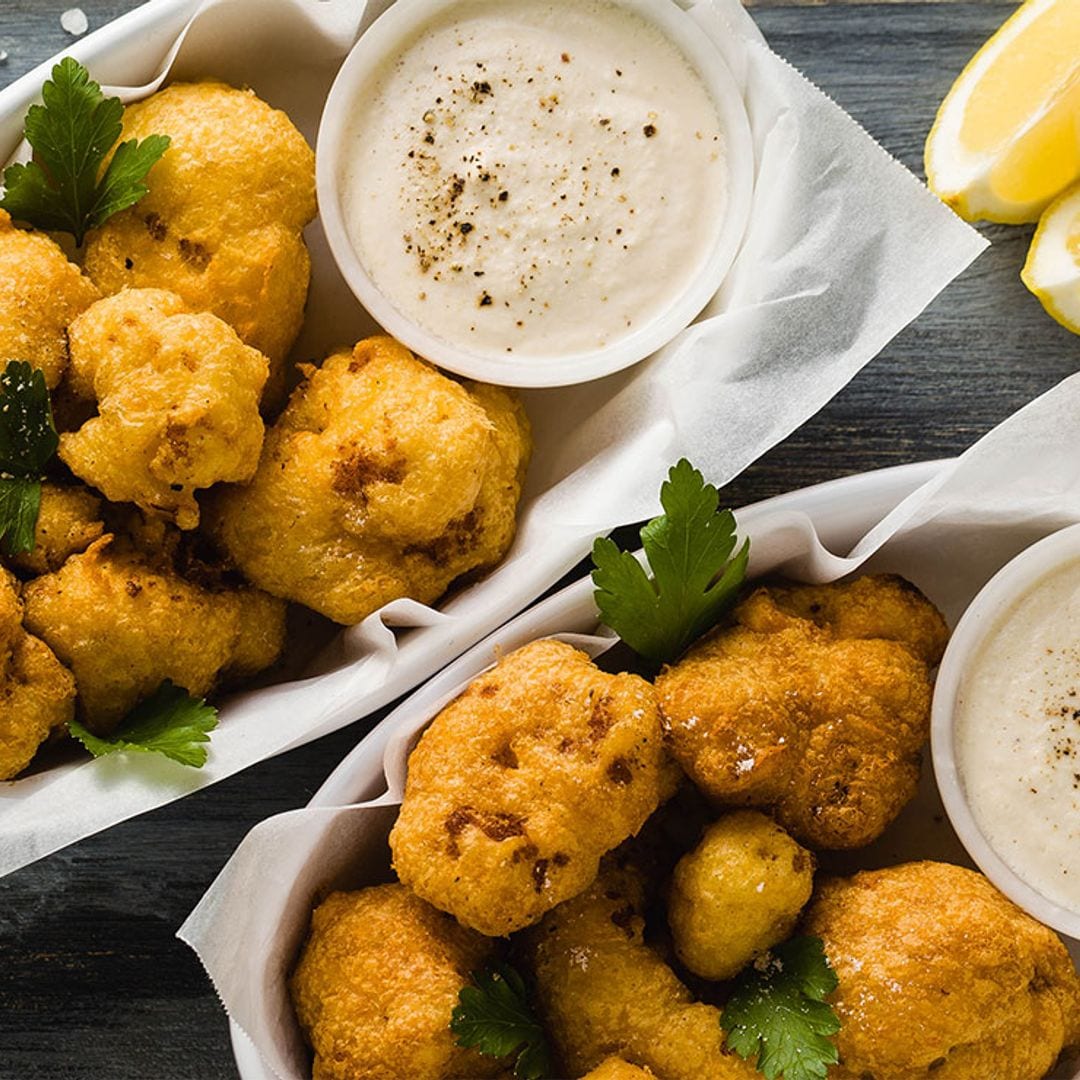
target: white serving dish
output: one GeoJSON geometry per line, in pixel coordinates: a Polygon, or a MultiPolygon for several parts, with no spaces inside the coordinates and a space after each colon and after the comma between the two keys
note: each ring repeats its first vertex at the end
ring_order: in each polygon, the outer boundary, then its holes
{"type": "Polygon", "coordinates": [[[1057,531],[1024,551],[1000,570],[985,586],[969,606],[954,631],[941,664],[935,688],[932,716],[932,746],[934,769],[944,805],[954,829],[977,864],[998,889],[1040,921],[1073,938],[1080,938],[1080,915],[1044,897],[1005,862],[988,841],[976,821],[965,790],[965,779],[957,760],[955,742],[955,713],[968,663],[1008,609],[1033,586],[1056,569],[1080,558],[1080,525],[1057,531]]]}
{"type": "Polygon", "coordinates": [[[620,4],[659,28],[679,47],[703,81],[718,110],[725,139],[727,200],[724,223],[696,279],[669,307],[630,336],[604,348],[585,353],[520,360],[479,355],[435,335],[401,312],[377,285],[356,252],[348,233],[342,206],[343,154],[350,146],[351,108],[384,60],[411,42],[427,23],[459,0],[397,0],[365,33],[346,59],[329,93],[318,136],[317,153],[317,191],[325,232],[338,266],[357,298],[382,326],[417,353],[448,369],[471,378],[517,387],[554,387],[589,381],[628,368],[663,347],[695,319],[721,286],[745,232],[753,189],[753,148],[745,104],[723,57],[684,11],[668,0],[616,0],[620,4]]]}
{"type": "MultiPolygon", "coordinates": [[[[352,888],[386,879],[389,873],[386,838],[401,793],[406,754],[428,718],[472,678],[491,665],[496,650],[509,651],[539,637],[557,634],[590,635],[598,629],[591,582],[584,578],[513,620],[423,686],[367,737],[340,764],[313,797],[307,809],[331,816],[336,808],[366,803],[379,808],[379,824],[352,847],[336,847],[326,838],[332,819],[320,817],[274,866],[275,881],[260,896],[275,920],[299,919],[304,928],[315,895],[334,887],[352,888]]],[[[755,504],[737,512],[740,533],[752,536],[752,575],[796,564],[774,561],[794,528],[807,555],[819,544],[831,551],[848,551],[878,521],[923,483],[946,475],[947,464],[931,462],[882,470],[830,482],[755,504]]],[[[881,839],[859,852],[823,854],[822,869],[827,872],[847,872],[922,858],[975,866],[946,822],[930,765],[926,760],[918,795],[881,839]]],[[[244,980],[271,986],[273,1000],[256,1003],[268,1025],[293,1023],[283,979],[301,942],[299,933],[283,943],[266,933],[259,940],[273,944],[244,980]]],[[[294,1080],[298,1072],[274,1073],[236,1020],[231,1021],[233,1049],[242,1080],[294,1080]]],[[[902,550],[894,554],[885,549],[866,564],[864,569],[903,573],[927,589],[923,565],[902,550]]],[[[1058,1080],[1080,1080],[1076,1062],[1062,1062],[1052,1076],[1058,1080]]],[[[943,601],[951,622],[959,618],[964,605],[947,596],[943,601]]],[[[1080,960],[1080,940],[1066,941],[1075,959],[1080,960]]],[[[179,935],[190,940],[190,920],[179,935]]],[[[604,648],[593,638],[592,651],[604,648]]]]}

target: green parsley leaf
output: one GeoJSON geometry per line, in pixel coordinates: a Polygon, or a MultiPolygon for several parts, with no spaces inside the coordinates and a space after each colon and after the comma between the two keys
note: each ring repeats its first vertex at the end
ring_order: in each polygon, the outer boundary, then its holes
{"type": "Polygon", "coordinates": [[[661,489],[661,504],[665,513],[644,525],[640,537],[653,575],[651,579],[631,553],[621,552],[610,538],[597,538],[593,550],[595,599],[604,622],[640,655],[658,662],[674,660],[700,635],[715,625],[744,580],[749,556],[749,540],[732,559],[736,543],[734,515],[728,510],[718,511],[719,492],[684,458],[673,467],[661,489]]]}
{"type": "Polygon", "coordinates": [[[0,377],[0,551],[9,556],[32,551],[40,505],[42,474],[47,463],[55,452],[59,441],[53,422],[49,397],[43,373],[24,361],[9,361],[0,377]]]}
{"type": "Polygon", "coordinates": [[[4,192],[0,204],[15,220],[24,221],[40,229],[72,233],[80,246],[88,230],[99,226],[113,214],[135,203],[148,192],[142,180],[168,147],[169,137],[153,135],[139,143],[131,140],[120,145],[102,176],[102,163],[121,135],[123,106],[118,98],[106,98],[85,68],[70,56],[57,63],[42,90],[43,104],[31,106],[25,120],[25,136],[35,154],[31,163],[10,165],[3,173],[4,192]]]}
{"type": "Polygon", "coordinates": [[[475,1049],[487,1056],[502,1058],[518,1052],[513,1072],[521,1080],[543,1080],[554,1075],[550,1052],[543,1029],[529,1006],[524,981],[518,972],[509,965],[501,964],[473,976],[475,985],[464,987],[459,994],[459,1003],[453,1010],[450,1029],[457,1037],[458,1045],[475,1049]]]}
{"type": "Polygon", "coordinates": [[[158,753],[185,765],[201,768],[207,760],[206,744],[210,741],[209,733],[217,727],[217,710],[201,699],[194,698],[169,680],[165,680],[155,693],[131,710],[116,730],[108,737],[97,737],[77,721],[69,722],[70,732],[96,757],[118,752],[158,753]]]}
{"type": "Polygon", "coordinates": [[[764,963],[751,965],[740,975],[721,1017],[721,1025],[728,1033],[726,1045],[745,1059],[757,1054],[757,1068],[769,1080],[825,1080],[830,1065],[838,1063],[838,1050],[830,1037],[840,1031],[840,1020],[824,999],[839,983],[829,964],[820,938],[803,936],[792,939],[773,950],[764,963]]]}

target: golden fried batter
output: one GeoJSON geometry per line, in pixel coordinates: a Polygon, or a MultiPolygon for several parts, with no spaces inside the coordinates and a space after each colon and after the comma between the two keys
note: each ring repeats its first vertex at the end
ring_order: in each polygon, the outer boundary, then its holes
{"type": "Polygon", "coordinates": [[[648,1080],[656,1075],[651,1070],[627,1062],[621,1058],[613,1056],[607,1059],[580,1080],[648,1080]]]}
{"type": "Polygon", "coordinates": [[[0,780],[12,779],[29,764],[40,745],[54,732],[62,728],[73,718],[76,681],[44,643],[26,632],[22,624],[22,607],[12,577],[0,568],[0,780]]]}
{"type": "Polygon", "coordinates": [[[313,1080],[446,1080],[497,1076],[507,1064],[458,1046],[448,1026],[461,989],[469,984],[471,973],[485,966],[493,944],[422,901],[398,883],[332,894],[313,912],[310,935],[289,986],[299,1022],[315,1052],[313,1080]]]}
{"type": "Polygon", "coordinates": [[[548,1032],[567,1075],[579,1076],[614,1055],[649,1069],[664,1080],[752,1080],[759,1077],[752,1065],[725,1050],[719,1011],[711,1005],[695,1003],[693,995],[643,939],[643,885],[635,871],[606,868],[587,891],[549,912],[540,925],[526,934],[526,944],[536,978],[538,1000],[548,1032]]]}
{"type": "Polygon", "coordinates": [[[180,295],[192,311],[210,311],[232,326],[243,340],[271,360],[266,399],[278,401],[285,389],[285,359],[300,330],[311,265],[301,230],[315,215],[314,154],[286,115],[261,101],[254,93],[213,81],[192,84],[176,83],[125,109],[122,138],[144,138],[153,133],[169,135],[172,145],[148,175],[149,193],[135,206],[116,215],[87,237],[85,263],[89,276],[108,295],[127,287],[165,288],[180,295]]]}
{"type": "Polygon", "coordinates": [[[1037,1080],[1048,1072],[1063,1047],[1080,1040],[1080,979],[1063,944],[1052,931],[1025,915],[977,872],[941,863],[917,862],[830,881],[821,886],[807,916],[805,932],[821,937],[840,984],[831,1001],[842,1024],[837,1040],[842,1065],[829,1074],[840,1080],[860,1080],[867,1076],[906,1080],[1037,1080]]]}
{"type": "Polygon", "coordinates": [[[101,516],[101,499],[84,487],[64,487],[46,481],[42,486],[40,510],[35,532],[34,548],[29,552],[6,557],[6,562],[13,568],[26,574],[39,575],[59,569],[69,556],[82,552],[103,534],[104,526],[101,516]]]}
{"type": "Polygon", "coordinates": [[[131,502],[188,530],[198,526],[199,509],[194,493],[218,482],[249,480],[257,467],[264,431],[258,403],[267,375],[267,358],[241,342],[232,328],[212,314],[191,314],[179,296],[159,289],[128,290],[94,304],[70,326],[70,387],[78,394],[96,402],[98,412],[75,432],[61,435],[59,455],[75,474],[104,493],[113,502],[131,502]]]}
{"type": "Polygon", "coordinates": [[[70,557],[58,572],[34,579],[24,587],[27,629],[42,638],[72,670],[78,683],[80,711],[87,726],[97,733],[110,732],[131,708],[169,679],[195,696],[207,695],[221,676],[254,674],[273,663],[284,644],[285,605],[254,589],[211,591],[181,577],[171,567],[131,549],[108,534],[82,554],[70,557]]]}
{"type": "Polygon", "coordinates": [[[674,786],[673,773],[664,753],[653,687],[635,675],[601,673],[586,655],[561,642],[542,640],[516,650],[470,684],[467,690],[437,716],[410,756],[404,801],[390,839],[396,873],[419,895],[484,934],[503,935],[538,921],[553,906],[585,889],[595,878],[601,856],[638,830],[674,786]]]}
{"type": "Polygon", "coordinates": [[[59,384],[67,365],[66,327],[78,314],[99,298],[99,292],[48,236],[15,228],[7,212],[0,210],[0,368],[10,360],[25,360],[43,371],[49,389],[59,384]]]}
{"type": "Polygon", "coordinates": [[[756,955],[787,939],[812,892],[814,858],[764,814],[749,810],[730,813],[709,826],[698,846],[684,856],[674,870],[668,904],[668,919],[678,956],[689,970],[712,981],[732,978],[756,955]]]}
{"type": "Polygon", "coordinates": [[[919,750],[927,736],[931,695],[928,662],[937,662],[947,633],[941,616],[912,586],[892,576],[863,578],[860,585],[758,588],[736,608],[731,622],[706,635],[656,680],[670,748],[697,785],[717,803],[774,806],[779,822],[803,843],[822,848],[852,848],[865,845],[880,835],[914,794],[919,773],[919,750]],[[857,632],[885,637],[846,637],[857,632]]]}
{"type": "Polygon", "coordinates": [[[515,396],[497,387],[451,381],[390,338],[372,338],[328,359],[320,369],[305,367],[306,379],[267,436],[258,471],[250,484],[222,490],[206,507],[211,529],[250,581],[276,596],[297,601],[342,624],[355,624],[388,602],[405,596],[432,603],[462,574],[496,564],[514,539],[517,506],[531,443],[527,419],[515,396]]]}

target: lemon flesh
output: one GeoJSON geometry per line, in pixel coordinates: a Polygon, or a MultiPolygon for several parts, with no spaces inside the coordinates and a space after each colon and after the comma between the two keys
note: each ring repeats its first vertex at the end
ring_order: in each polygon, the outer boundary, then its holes
{"type": "Polygon", "coordinates": [[[1050,201],[1080,177],[1080,0],[1027,0],[982,48],[962,72],[941,107],[926,145],[926,168],[930,187],[965,219],[1017,223],[1035,221],[1050,201]]]}
{"type": "Polygon", "coordinates": [[[1075,333],[1080,333],[1080,184],[1067,191],[1049,206],[1041,220],[1032,242],[1021,276],[1025,284],[1039,299],[1049,314],[1064,326],[1075,333]]]}

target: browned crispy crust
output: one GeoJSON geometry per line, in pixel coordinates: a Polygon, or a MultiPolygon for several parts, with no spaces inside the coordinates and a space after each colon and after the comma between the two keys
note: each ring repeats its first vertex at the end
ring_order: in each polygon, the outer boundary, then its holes
{"type": "Polygon", "coordinates": [[[821,937],[840,984],[831,1000],[840,1020],[838,1080],[861,1080],[868,1076],[906,1080],[1038,1080],[1048,1072],[1063,1047],[1080,1039],[1080,979],[1062,942],[1054,933],[1020,911],[977,872],[942,863],[916,862],[824,882],[807,913],[805,932],[821,937]]]}
{"type": "Polygon", "coordinates": [[[668,740],[675,757],[704,792],[719,803],[773,806],[780,823],[803,842],[818,848],[855,848],[875,840],[914,794],[919,773],[919,751],[927,736],[931,693],[928,664],[939,659],[948,632],[939,613],[914,587],[893,576],[869,576],[847,584],[827,586],[782,585],[755,589],[736,609],[731,620],[696,643],[679,662],[663,671],[657,681],[668,740]]]}
{"type": "Polygon", "coordinates": [[[635,675],[610,675],[597,669],[585,654],[557,641],[541,640],[517,650],[479,678],[435,719],[410,757],[404,803],[390,839],[396,872],[419,895],[483,933],[501,936],[536,922],[553,906],[585,889],[595,877],[601,856],[638,830],[673,787],[672,768],[664,752],[653,687],[635,675]]]}

